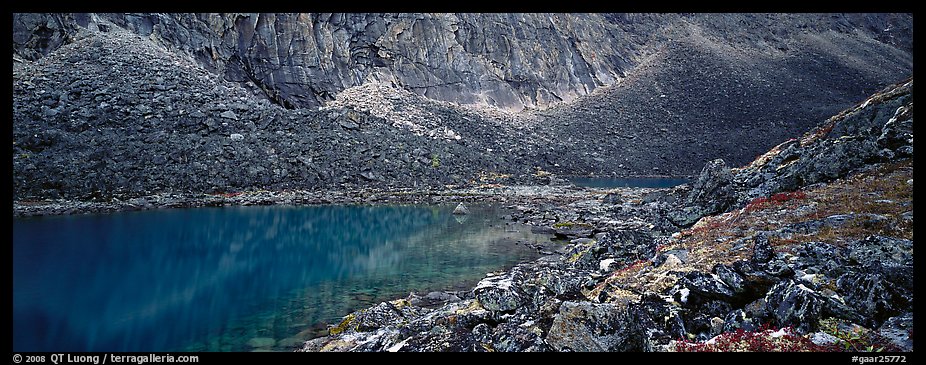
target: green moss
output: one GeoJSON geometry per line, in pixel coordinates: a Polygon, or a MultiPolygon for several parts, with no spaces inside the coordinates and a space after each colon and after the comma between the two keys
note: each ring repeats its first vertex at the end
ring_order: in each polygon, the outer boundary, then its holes
{"type": "Polygon", "coordinates": [[[594,246],[595,241],[593,241],[587,244],[586,244],[584,249],[570,256],[571,257],[566,260],[566,262],[571,264],[576,262],[591,251],[594,246]]]}
{"type": "Polygon", "coordinates": [[[485,310],[477,299],[474,299],[467,307],[459,309],[454,313],[457,315],[461,315],[471,313],[476,311],[485,310]]]}
{"type": "Polygon", "coordinates": [[[343,320],[336,326],[329,329],[329,335],[337,335],[343,332],[348,329],[351,324],[356,318],[355,314],[350,314],[345,316],[343,320]]]}

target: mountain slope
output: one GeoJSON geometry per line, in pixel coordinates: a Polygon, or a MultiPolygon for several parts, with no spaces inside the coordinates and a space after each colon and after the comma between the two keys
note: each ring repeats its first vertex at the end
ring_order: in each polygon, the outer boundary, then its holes
{"type": "Polygon", "coordinates": [[[526,15],[487,14],[451,15],[354,15],[344,16],[148,14],[18,14],[14,15],[13,136],[14,199],[134,197],[163,191],[206,192],[266,189],[333,189],[343,185],[434,186],[485,181],[484,176],[512,176],[508,183],[531,181],[538,169],[566,175],[694,175],[706,161],[719,157],[734,163],[745,162],[787,136],[851,104],[885,84],[908,76],[912,65],[912,18],[907,15],[734,14],[526,15]],[[397,58],[380,66],[364,57],[338,58],[344,50],[366,41],[397,58]],[[321,61],[322,73],[306,76],[303,60],[311,54],[321,61]],[[505,40],[518,39],[517,49],[495,49],[505,40]],[[521,112],[502,111],[496,107],[529,108],[521,112]],[[453,23],[459,28],[452,38],[446,32],[453,23]],[[417,88],[423,80],[443,85],[417,88]],[[320,108],[291,108],[323,103],[320,108]]]}

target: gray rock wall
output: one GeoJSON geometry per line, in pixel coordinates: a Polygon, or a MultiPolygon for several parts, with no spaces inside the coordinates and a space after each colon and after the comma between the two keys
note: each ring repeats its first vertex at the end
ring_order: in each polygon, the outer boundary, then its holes
{"type": "Polygon", "coordinates": [[[823,15],[715,14],[491,14],[14,14],[14,54],[33,60],[65,43],[78,27],[104,30],[115,25],[156,40],[168,47],[188,54],[206,68],[227,78],[262,90],[269,99],[288,107],[319,106],[342,90],[371,81],[389,82],[433,99],[466,104],[485,104],[518,110],[571,101],[602,86],[616,83],[649,55],[693,32],[735,46],[785,52],[792,42],[809,32],[830,32],[873,38],[908,52],[912,51],[912,16],[888,14],[823,15]]]}

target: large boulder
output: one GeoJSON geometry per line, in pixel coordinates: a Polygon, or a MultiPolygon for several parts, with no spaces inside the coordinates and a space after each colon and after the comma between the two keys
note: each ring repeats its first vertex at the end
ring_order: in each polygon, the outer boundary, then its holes
{"type": "Polygon", "coordinates": [[[801,284],[787,279],[772,287],[765,298],[766,306],[768,311],[776,321],[777,326],[792,326],[802,332],[812,332],[822,315],[826,301],[819,293],[801,284]]]}
{"type": "Polygon", "coordinates": [[[846,272],[837,278],[836,285],[848,305],[864,316],[866,325],[878,325],[890,317],[898,315],[909,310],[913,302],[914,273],[913,268],[913,242],[905,239],[877,236],[869,236],[863,239],[852,242],[847,249],[848,262],[852,264],[846,272]]]}
{"type": "Polygon", "coordinates": [[[735,200],[735,189],[733,183],[733,175],[730,168],[726,164],[723,159],[716,159],[705,164],[698,178],[693,185],[688,195],[681,206],[669,213],[668,218],[675,224],[679,226],[689,226],[704,216],[725,211],[735,200]]]}
{"type": "Polygon", "coordinates": [[[514,270],[502,275],[488,277],[481,280],[473,290],[474,296],[485,309],[496,312],[503,312],[512,311],[521,306],[523,302],[527,300],[524,295],[514,282],[516,278],[514,270]]]}
{"type": "Polygon", "coordinates": [[[631,330],[633,326],[632,317],[629,312],[627,304],[576,302],[568,301],[562,303],[558,314],[554,317],[552,325],[546,337],[547,344],[555,351],[596,352],[609,351],[631,351],[640,349],[640,341],[631,330]]]}
{"type": "Polygon", "coordinates": [[[680,279],[673,288],[669,291],[675,301],[682,304],[687,307],[697,307],[713,300],[729,301],[733,299],[734,293],[732,289],[716,275],[696,271],[687,274],[680,279]]]}
{"type": "Polygon", "coordinates": [[[840,301],[838,297],[826,296],[816,290],[812,289],[801,283],[794,280],[783,280],[771,288],[765,297],[765,308],[776,326],[790,326],[802,333],[809,333],[816,330],[820,319],[828,317],[840,318],[854,322],[861,320],[860,315],[840,301]]]}
{"type": "Polygon", "coordinates": [[[632,318],[632,327],[630,332],[640,337],[640,350],[649,352],[654,351],[660,351],[672,341],[685,336],[686,330],[681,314],[683,310],[677,306],[666,302],[657,296],[647,296],[638,302],[630,303],[629,308],[632,318]]]}

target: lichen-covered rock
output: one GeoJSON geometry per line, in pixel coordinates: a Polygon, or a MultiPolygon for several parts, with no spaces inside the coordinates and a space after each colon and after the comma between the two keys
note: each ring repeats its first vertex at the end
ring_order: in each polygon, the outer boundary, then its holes
{"type": "Polygon", "coordinates": [[[591,270],[574,267],[568,258],[564,260],[558,257],[548,256],[535,261],[517,265],[502,275],[496,275],[485,278],[478,283],[472,292],[483,308],[492,312],[509,312],[517,310],[529,312],[540,310],[552,299],[568,300],[580,296],[580,291],[588,280],[591,270]]]}
{"type": "Polygon", "coordinates": [[[508,273],[501,275],[489,277],[481,280],[473,290],[473,294],[483,308],[490,311],[501,312],[513,311],[522,305],[522,303],[528,300],[514,282],[516,278],[514,271],[509,271],[508,273]]]}
{"type": "Polygon", "coordinates": [[[723,332],[730,332],[738,330],[753,331],[759,328],[760,324],[759,322],[752,314],[741,309],[736,309],[727,314],[723,321],[723,332]]]}
{"type": "Polygon", "coordinates": [[[833,245],[820,242],[806,242],[795,250],[796,261],[791,265],[797,269],[803,269],[812,268],[815,273],[828,276],[833,278],[837,278],[847,270],[848,260],[846,260],[846,250],[842,249],[833,245]]]}
{"type": "Polygon", "coordinates": [[[353,331],[363,332],[377,329],[389,326],[397,326],[409,323],[422,315],[428,313],[427,309],[421,307],[413,306],[405,299],[400,299],[387,302],[382,302],[372,307],[357,311],[347,316],[336,326],[329,329],[329,334],[339,334],[344,332],[353,331]]]}
{"type": "Polygon", "coordinates": [[[640,348],[640,340],[632,333],[632,319],[626,304],[578,302],[567,301],[562,303],[559,312],[553,319],[553,323],[546,337],[546,343],[553,349],[557,351],[595,352],[606,351],[632,351],[640,348]]]}
{"type": "Polygon", "coordinates": [[[886,267],[913,266],[913,243],[911,240],[873,235],[860,240],[852,242],[849,246],[848,258],[853,262],[863,266],[867,266],[877,262],[886,267]]]}
{"type": "Polygon", "coordinates": [[[913,272],[912,267],[907,271],[907,279],[900,282],[891,279],[879,265],[866,266],[863,271],[851,271],[838,278],[836,283],[845,300],[846,304],[864,317],[863,324],[870,326],[877,326],[889,317],[897,315],[907,310],[913,302],[912,279],[913,272]]]}
{"type": "Polygon", "coordinates": [[[647,230],[637,229],[633,230],[625,229],[617,229],[604,232],[604,233],[597,242],[599,249],[596,251],[610,258],[615,259],[615,265],[622,267],[628,264],[642,260],[647,260],[653,257],[656,253],[656,242],[652,233],[647,230]]]}
{"type": "Polygon", "coordinates": [[[864,317],[862,323],[871,326],[879,325],[888,318],[905,312],[913,302],[913,243],[909,240],[878,236],[869,236],[863,239],[852,242],[846,250],[847,260],[850,264],[836,280],[836,285],[846,304],[864,317]]]}
{"type": "Polygon", "coordinates": [[[499,324],[493,331],[489,345],[492,350],[502,352],[534,352],[549,351],[549,347],[544,340],[543,335],[544,332],[539,322],[534,320],[522,321],[511,321],[499,324]]]}
{"type": "Polygon", "coordinates": [[[748,288],[746,287],[744,279],[730,267],[722,264],[718,264],[713,267],[713,272],[717,277],[722,282],[732,291],[734,296],[737,296],[746,293],[748,288]]]}
{"type": "Polygon", "coordinates": [[[753,254],[752,258],[752,262],[759,264],[763,264],[768,262],[774,258],[774,252],[769,242],[768,236],[765,234],[757,234],[754,238],[753,254]]]}
{"type": "Polygon", "coordinates": [[[770,289],[765,298],[765,310],[777,326],[792,326],[800,332],[808,333],[817,329],[819,319],[826,317],[840,318],[854,322],[861,321],[867,314],[858,312],[849,307],[837,296],[828,296],[819,291],[810,288],[802,283],[792,280],[784,280],[770,289]]]}
{"type": "Polygon", "coordinates": [[[639,336],[641,341],[641,351],[663,351],[670,341],[686,336],[687,331],[681,315],[682,309],[675,305],[665,302],[660,297],[644,297],[641,301],[629,304],[629,308],[632,318],[632,327],[629,332],[639,336]]]}
{"type": "Polygon", "coordinates": [[[681,303],[687,307],[695,307],[714,300],[728,301],[732,300],[735,295],[731,288],[718,277],[710,274],[695,271],[685,275],[679,281],[669,292],[673,297],[676,302],[681,303]]]}

